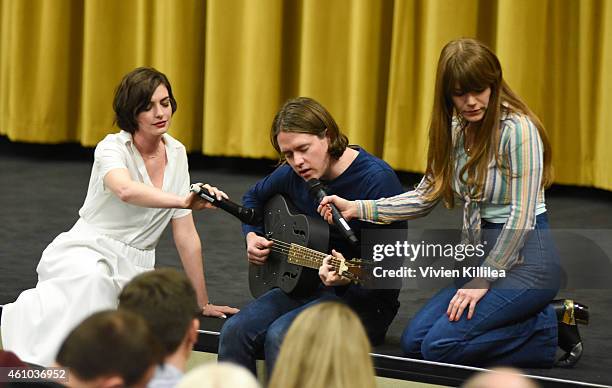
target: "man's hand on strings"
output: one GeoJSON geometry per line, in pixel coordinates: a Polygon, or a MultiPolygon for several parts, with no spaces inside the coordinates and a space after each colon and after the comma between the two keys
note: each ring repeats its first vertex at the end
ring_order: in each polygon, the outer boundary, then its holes
{"type": "Polygon", "coordinates": [[[342,254],[332,249],[332,255],[328,255],[323,261],[323,263],[319,269],[319,276],[322,282],[327,286],[339,286],[348,284],[350,280],[344,277],[340,276],[337,272],[337,266],[338,265],[334,266],[334,259],[344,259],[342,254]]]}

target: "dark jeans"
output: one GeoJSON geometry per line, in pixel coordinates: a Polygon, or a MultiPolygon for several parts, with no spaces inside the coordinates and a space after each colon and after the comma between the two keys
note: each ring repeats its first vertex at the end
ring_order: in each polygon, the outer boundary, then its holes
{"type": "MultiPolygon", "coordinates": [[[[504,365],[520,367],[551,367],[554,362],[557,343],[557,322],[555,312],[549,304],[558,291],[559,259],[549,232],[545,213],[537,216],[535,229],[530,232],[521,251],[524,259],[506,272],[507,277],[493,282],[490,289],[477,304],[472,318],[467,320],[467,309],[458,321],[450,322],[446,314],[447,308],[458,288],[449,288],[441,290],[417,313],[403,333],[401,343],[404,353],[410,357],[442,362],[472,365],[504,365]]],[[[484,235],[489,249],[494,245],[503,225],[483,222],[484,235]]]]}
{"type": "Polygon", "coordinates": [[[337,301],[349,305],[359,315],[371,341],[378,344],[383,340],[388,327],[395,315],[399,306],[397,299],[398,290],[366,290],[352,286],[338,296],[332,288],[321,287],[315,294],[305,297],[294,297],[285,293],[279,289],[272,289],[256,299],[227,321],[223,326],[221,331],[218,355],[218,361],[230,361],[243,366],[256,373],[255,360],[264,356],[268,375],[271,375],[283,339],[292,322],[299,313],[310,306],[326,301],[337,301]]]}

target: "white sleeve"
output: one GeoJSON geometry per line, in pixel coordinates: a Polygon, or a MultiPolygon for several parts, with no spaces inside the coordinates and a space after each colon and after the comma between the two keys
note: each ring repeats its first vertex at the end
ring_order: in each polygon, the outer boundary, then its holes
{"type": "Polygon", "coordinates": [[[97,145],[94,155],[94,163],[98,165],[100,175],[103,179],[108,172],[114,169],[121,168],[127,169],[127,157],[126,150],[120,148],[126,146],[114,141],[113,141],[107,137],[97,145]]]}

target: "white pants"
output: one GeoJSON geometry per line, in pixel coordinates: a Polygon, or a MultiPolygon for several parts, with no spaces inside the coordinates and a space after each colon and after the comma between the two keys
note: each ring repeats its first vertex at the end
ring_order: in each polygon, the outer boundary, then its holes
{"type": "Polygon", "coordinates": [[[36,288],[23,291],[14,303],[5,305],[2,312],[1,329],[3,349],[15,352],[23,361],[49,367],[53,362],[61,344],[70,331],[92,313],[103,310],[116,308],[118,295],[123,286],[138,274],[154,268],[155,250],[141,250],[97,233],[80,218],[70,231],[60,234],[44,251],[37,269],[38,281],[36,288]]]}

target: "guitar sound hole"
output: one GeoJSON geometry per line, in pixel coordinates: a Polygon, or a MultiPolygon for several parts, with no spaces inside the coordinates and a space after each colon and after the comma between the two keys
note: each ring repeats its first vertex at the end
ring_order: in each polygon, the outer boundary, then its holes
{"type": "Polygon", "coordinates": [[[293,228],[293,234],[298,237],[301,241],[306,241],[306,235],[307,237],[306,231],[300,228],[298,228],[294,223],[293,228]]]}

